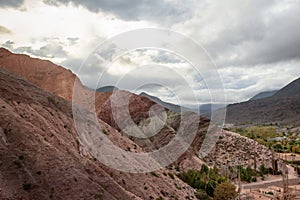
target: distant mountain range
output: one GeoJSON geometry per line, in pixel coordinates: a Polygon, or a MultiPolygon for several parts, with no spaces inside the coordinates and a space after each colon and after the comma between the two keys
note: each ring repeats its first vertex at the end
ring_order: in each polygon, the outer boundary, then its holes
{"type": "Polygon", "coordinates": [[[160,105],[168,109],[177,113],[180,113],[181,111],[185,112],[186,111],[191,111],[197,113],[199,113],[195,110],[192,110],[192,109],[181,106],[174,104],[163,101],[159,98],[148,94],[144,92],[140,93],[140,96],[142,96],[146,97],[160,105]]]}
{"type": "Polygon", "coordinates": [[[144,92],[143,92],[139,95],[147,97],[158,104],[164,106],[162,107],[168,108],[168,109],[178,113],[179,112],[183,111],[184,112],[190,111],[198,114],[203,116],[210,117],[210,113],[215,110],[226,107],[226,104],[201,104],[199,107],[199,109],[195,108],[191,108],[185,107],[170,103],[162,101],[160,98],[150,95],[144,92]]]}
{"type": "Polygon", "coordinates": [[[101,87],[97,89],[96,88],[96,92],[112,92],[116,90],[120,90],[116,87],[114,86],[103,86],[105,87],[101,87]]]}
{"type": "Polygon", "coordinates": [[[250,99],[248,100],[255,100],[264,98],[269,97],[274,95],[278,90],[273,90],[275,91],[269,91],[261,92],[257,94],[250,99]]]}
{"type": "MultiPolygon", "coordinates": [[[[248,101],[229,105],[226,107],[226,104],[205,104],[199,105],[199,109],[186,107],[167,102],[166,102],[155,96],[150,95],[144,92],[140,93],[139,97],[140,96],[146,97],[152,101],[172,111],[177,113],[190,111],[210,118],[213,111],[217,120],[219,115],[225,107],[227,109],[225,122],[228,124],[234,124],[238,125],[245,124],[257,124],[274,123],[283,124],[300,125],[300,79],[297,79],[286,86],[279,90],[269,91],[259,93],[253,97],[248,101]]],[[[99,88],[95,91],[102,92],[111,92],[114,90],[118,90],[118,88],[111,86],[104,86],[106,87],[99,88]]]]}
{"type": "Polygon", "coordinates": [[[233,104],[227,106],[227,110],[226,123],[239,125],[244,124],[256,124],[275,123],[289,125],[300,125],[300,78],[295,80],[289,84],[273,94],[269,92],[264,94],[265,96],[267,93],[267,97],[261,98],[256,99],[263,96],[261,94],[257,95],[256,98],[245,102],[233,104]]]}
{"type": "MultiPolygon", "coordinates": [[[[212,112],[212,109],[215,110],[226,107],[226,104],[201,104],[199,107],[199,109],[195,108],[191,108],[183,106],[181,106],[168,102],[166,102],[155,96],[149,94],[145,92],[143,92],[138,95],[145,97],[146,97],[151,100],[160,105],[172,111],[177,113],[190,111],[207,117],[210,117],[210,113],[212,112]]],[[[96,90],[98,92],[112,92],[115,90],[120,90],[116,87],[114,86],[103,86],[105,87],[101,87],[96,90]]]]}
{"type": "Polygon", "coordinates": [[[210,116],[211,113],[216,110],[219,109],[225,108],[228,105],[226,104],[204,104],[200,105],[200,111],[201,115],[208,116],[210,116]]]}

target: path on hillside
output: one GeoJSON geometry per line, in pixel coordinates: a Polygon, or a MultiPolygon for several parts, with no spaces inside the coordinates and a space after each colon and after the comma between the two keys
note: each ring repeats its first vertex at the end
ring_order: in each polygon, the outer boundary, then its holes
{"type": "MultiPolygon", "coordinates": [[[[275,186],[282,187],[282,176],[277,176],[273,178],[272,179],[263,181],[250,183],[244,184],[242,184],[242,189],[254,189],[265,188],[269,186],[275,186]]],[[[294,170],[292,166],[288,165],[287,164],[288,172],[289,172],[288,179],[289,185],[295,185],[300,183],[300,179],[294,170]]]]}

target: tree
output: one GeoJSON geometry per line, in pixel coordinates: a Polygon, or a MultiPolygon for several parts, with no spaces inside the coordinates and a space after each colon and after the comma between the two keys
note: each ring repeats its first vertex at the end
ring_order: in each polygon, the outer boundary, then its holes
{"type": "Polygon", "coordinates": [[[206,192],[209,196],[213,196],[215,189],[217,185],[217,183],[213,180],[209,180],[206,185],[206,192]]]}
{"type": "Polygon", "coordinates": [[[265,164],[262,164],[259,169],[261,177],[262,176],[266,174],[268,174],[268,169],[263,165],[265,164]]]}
{"type": "Polygon", "coordinates": [[[218,185],[226,181],[226,178],[219,174],[219,171],[217,167],[212,168],[212,169],[207,167],[206,165],[202,165],[201,169],[200,171],[194,170],[190,170],[187,172],[182,173],[178,175],[178,177],[192,187],[200,191],[196,194],[201,197],[202,192],[205,192],[208,196],[213,197],[214,191],[217,186],[218,185]]]}
{"type": "Polygon", "coordinates": [[[282,152],[282,148],[283,148],[281,144],[278,143],[273,146],[273,147],[276,152],[282,152]]]}
{"type": "Polygon", "coordinates": [[[252,176],[255,175],[254,169],[253,171],[249,165],[246,169],[239,165],[238,167],[237,165],[238,172],[239,170],[240,176],[242,181],[246,181],[250,183],[252,180],[252,176]]]}
{"type": "Polygon", "coordinates": [[[214,200],[234,200],[238,195],[238,193],[236,191],[236,187],[232,184],[229,182],[224,182],[217,186],[217,187],[214,192],[214,200]]]}

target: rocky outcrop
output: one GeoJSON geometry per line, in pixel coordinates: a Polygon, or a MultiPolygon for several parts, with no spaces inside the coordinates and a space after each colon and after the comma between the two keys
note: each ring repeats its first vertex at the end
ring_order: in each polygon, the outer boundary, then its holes
{"type": "Polygon", "coordinates": [[[142,120],[148,118],[151,107],[155,105],[160,112],[164,111],[163,107],[156,104],[152,101],[145,97],[144,97],[130,93],[130,92],[119,90],[109,94],[113,96],[110,96],[100,107],[99,118],[109,124],[116,129],[120,130],[128,124],[130,120],[136,124],[137,124],[142,120]],[[115,119],[122,119],[123,127],[118,127],[121,126],[121,121],[118,125],[115,119]]]}
{"type": "Polygon", "coordinates": [[[28,55],[20,54],[14,54],[3,48],[0,48],[0,66],[7,69],[15,74],[19,75],[19,76],[23,77],[35,85],[47,91],[57,95],[67,100],[71,100],[74,82],[77,76],[70,71],[62,67],[59,67],[53,63],[49,61],[29,57],[28,55]]]}
{"type": "Polygon", "coordinates": [[[216,144],[215,148],[211,152],[208,156],[204,158],[205,162],[211,165],[216,165],[222,168],[225,168],[230,166],[232,167],[240,165],[244,167],[251,166],[254,170],[255,166],[257,171],[262,164],[267,168],[272,168],[273,163],[272,158],[273,156],[274,161],[277,160],[279,169],[281,171],[284,163],[280,160],[276,154],[272,155],[272,151],[266,147],[257,143],[257,142],[253,140],[235,133],[227,131],[223,131],[220,135],[220,138],[216,144]]]}

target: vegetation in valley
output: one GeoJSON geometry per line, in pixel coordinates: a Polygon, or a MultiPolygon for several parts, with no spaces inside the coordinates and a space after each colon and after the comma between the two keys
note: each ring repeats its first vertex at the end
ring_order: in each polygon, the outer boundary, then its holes
{"type": "Polygon", "coordinates": [[[227,129],[227,130],[238,133],[243,136],[247,137],[254,140],[260,144],[261,144],[273,150],[278,153],[291,153],[300,154],[300,137],[298,131],[294,132],[291,127],[281,127],[278,125],[263,125],[259,126],[237,127],[227,129]]]}
{"type": "Polygon", "coordinates": [[[226,187],[228,191],[228,196],[233,195],[232,198],[234,198],[236,194],[235,190],[235,186],[229,182],[228,181],[226,177],[221,175],[216,167],[212,168],[207,167],[206,165],[202,165],[201,169],[200,171],[194,170],[190,170],[185,173],[182,173],[178,175],[180,179],[181,179],[192,187],[198,190],[195,192],[195,196],[199,199],[208,199],[206,200],[213,199],[220,199],[219,193],[215,193],[215,191],[222,190],[221,187],[222,188],[226,187]]]}
{"type": "Polygon", "coordinates": [[[281,174],[281,172],[275,169],[274,170],[271,168],[267,168],[263,165],[262,165],[257,169],[259,170],[255,170],[249,166],[248,165],[245,169],[243,166],[237,166],[237,172],[238,172],[240,176],[240,180],[243,182],[249,182],[247,183],[256,182],[258,177],[262,177],[261,178],[263,181],[265,179],[265,175],[272,174],[277,175],[281,174]]]}
{"type": "Polygon", "coordinates": [[[238,193],[236,191],[236,187],[232,184],[229,182],[225,182],[220,184],[216,187],[214,194],[214,200],[225,200],[223,199],[230,200],[235,200],[238,195],[238,193]]]}

